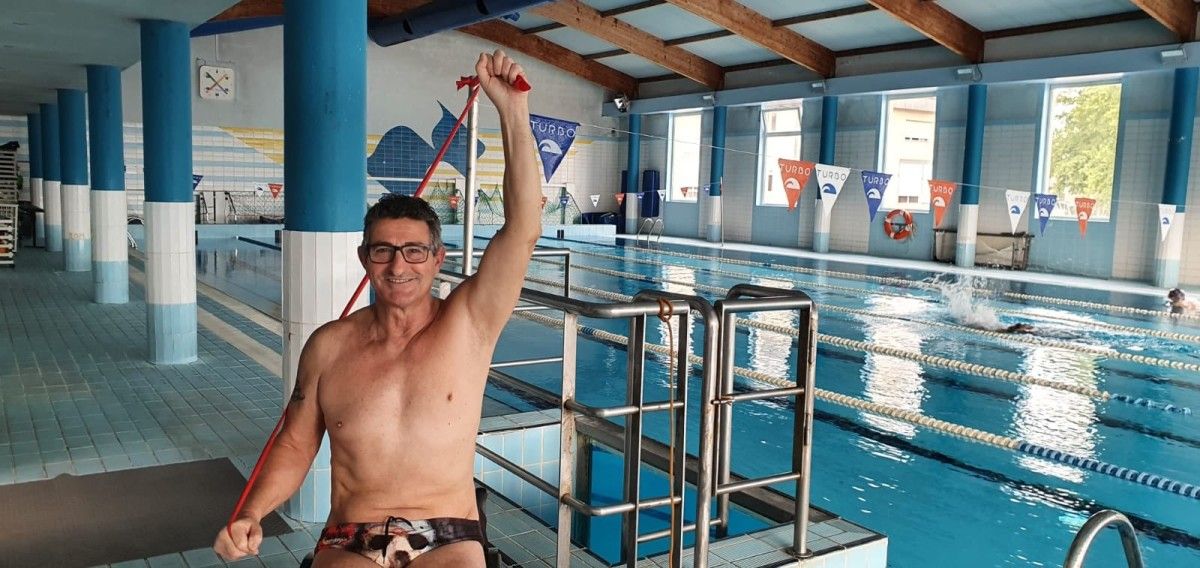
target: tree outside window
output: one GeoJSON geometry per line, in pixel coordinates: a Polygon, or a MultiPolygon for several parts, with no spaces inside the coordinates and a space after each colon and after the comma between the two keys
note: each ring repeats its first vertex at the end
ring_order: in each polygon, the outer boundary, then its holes
{"type": "Polygon", "coordinates": [[[1050,91],[1048,113],[1043,192],[1059,196],[1052,217],[1076,218],[1075,197],[1085,197],[1097,200],[1090,219],[1094,221],[1108,220],[1110,215],[1114,178],[1117,133],[1120,105],[1121,87],[1119,83],[1100,84],[1053,87],[1050,91]]]}

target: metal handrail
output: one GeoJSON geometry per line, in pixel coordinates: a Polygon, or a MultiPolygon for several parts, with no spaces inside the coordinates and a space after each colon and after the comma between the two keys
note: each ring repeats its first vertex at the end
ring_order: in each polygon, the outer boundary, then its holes
{"type": "Polygon", "coordinates": [[[657,226],[658,229],[658,235],[654,242],[658,243],[661,242],[661,238],[665,229],[665,222],[660,218],[655,218],[647,237],[647,244],[649,244],[651,239],[654,235],[654,231],[657,226]]]}
{"type": "Polygon", "coordinates": [[[1068,550],[1067,556],[1063,564],[1064,568],[1082,568],[1088,551],[1096,538],[1103,529],[1110,525],[1115,525],[1119,532],[1128,568],[1143,568],[1144,564],[1135,528],[1126,516],[1119,512],[1112,510],[1103,510],[1091,516],[1079,530],[1068,550]]]}
{"type": "Polygon", "coordinates": [[[648,217],[642,219],[635,237],[635,243],[640,243],[643,233],[646,237],[646,244],[649,245],[654,237],[654,233],[656,228],[658,229],[658,238],[656,242],[661,241],[662,234],[665,229],[665,223],[660,217],[648,217]]]}
{"type": "MultiPolygon", "coordinates": [[[[715,418],[717,425],[717,437],[701,437],[702,454],[706,445],[715,445],[715,489],[709,494],[698,485],[698,500],[702,501],[715,493],[717,501],[718,532],[728,531],[730,494],[747,489],[796,480],[792,555],[803,559],[812,555],[807,546],[807,529],[809,518],[811,463],[817,316],[815,305],[809,296],[801,291],[740,284],[730,289],[726,298],[714,304],[721,330],[721,370],[719,384],[706,385],[701,407],[702,423],[706,425],[715,418]],[[796,371],[796,387],[741,393],[734,393],[734,359],[738,314],[747,312],[793,310],[799,311],[799,338],[796,371]],[[732,407],[735,402],[780,396],[795,396],[795,428],[793,436],[793,463],[791,471],[762,478],[731,482],[732,407]]],[[[705,567],[707,560],[698,557],[696,567],[705,567]]]]}

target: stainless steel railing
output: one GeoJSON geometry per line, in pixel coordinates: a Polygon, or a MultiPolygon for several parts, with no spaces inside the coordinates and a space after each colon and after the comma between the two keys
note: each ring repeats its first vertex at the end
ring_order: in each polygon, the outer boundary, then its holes
{"type": "Polygon", "coordinates": [[[1111,510],[1103,510],[1091,516],[1087,522],[1080,528],[1068,550],[1068,554],[1063,564],[1064,568],[1082,568],[1088,551],[1096,538],[1102,530],[1108,526],[1113,525],[1118,529],[1125,555],[1128,568],[1143,568],[1144,565],[1135,529],[1127,517],[1119,512],[1111,510]]]}
{"type": "Polygon", "coordinates": [[[635,242],[640,242],[643,235],[645,235],[647,245],[649,245],[654,237],[655,230],[657,229],[658,235],[656,242],[660,241],[665,226],[663,218],[644,218],[639,225],[637,233],[635,236],[635,242]]]}
{"type": "MultiPolygon", "coordinates": [[[[574,515],[599,516],[622,515],[623,564],[632,568],[638,564],[640,543],[669,537],[671,568],[681,568],[685,534],[695,532],[694,567],[708,567],[709,527],[728,528],[730,498],[735,494],[783,482],[795,482],[793,554],[801,558],[807,555],[806,531],[808,522],[816,316],[814,303],[802,292],[742,284],[731,289],[727,298],[713,305],[703,298],[647,289],[625,303],[590,303],[523,288],[520,300],[531,308],[563,311],[562,356],[496,362],[492,369],[557,362],[562,364],[559,482],[557,487],[477,443],[478,453],[541,491],[559,498],[557,566],[569,566],[574,515]],[[801,323],[795,387],[738,393],[732,389],[737,315],[749,312],[799,310],[801,323]],[[762,478],[731,481],[730,460],[732,403],[784,396],[796,397],[796,421],[792,471],[762,478]],[[580,318],[629,319],[629,339],[627,344],[626,401],[618,406],[596,407],[581,403],[576,396],[577,339],[581,334],[580,318]],[[579,430],[577,419],[624,419],[620,442],[624,450],[623,499],[617,503],[597,507],[576,496],[575,485],[576,471],[579,430]],[[674,412],[675,420],[668,448],[675,463],[669,496],[642,497],[640,483],[643,454],[643,418],[647,412],[674,412]],[[668,355],[674,362],[675,401],[645,401],[646,331],[651,317],[666,316],[676,327],[676,348],[668,355]],[[699,369],[701,382],[699,454],[696,460],[695,524],[684,523],[688,455],[686,451],[688,394],[687,381],[694,367],[689,359],[693,319],[704,330],[699,369]],[[639,529],[639,513],[650,508],[671,508],[671,521],[667,529],[643,534],[639,529]],[[718,500],[718,516],[711,515],[712,499],[718,500]],[[663,303],[671,308],[669,316],[663,313],[663,303]]],[[[441,279],[460,283],[465,276],[443,271],[441,279]]],[[[543,255],[562,254],[562,251],[545,251],[543,255]]]]}

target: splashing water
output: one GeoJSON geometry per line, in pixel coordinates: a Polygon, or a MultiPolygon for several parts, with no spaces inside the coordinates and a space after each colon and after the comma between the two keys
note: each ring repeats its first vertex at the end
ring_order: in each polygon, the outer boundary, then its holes
{"type": "Polygon", "coordinates": [[[1000,320],[994,308],[985,300],[974,293],[975,289],[986,289],[988,282],[986,278],[974,276],[955,278],[934,278],[929,281],[940,293],[947,306],[950,317],[957,323],[971,327],[990,330],[996,330],[1005,327],[1000,320]]]}

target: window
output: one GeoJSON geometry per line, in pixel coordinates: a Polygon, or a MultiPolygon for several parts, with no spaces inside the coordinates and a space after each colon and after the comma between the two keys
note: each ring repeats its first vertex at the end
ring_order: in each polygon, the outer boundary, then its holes
{"type": "Polygon", "coordinates": [[[801,127],[802,111],[799,105],[782,108],[764,108],[762,112],[762,132],[760,152],[760,168],[758,205],[785,206],[789,203],[782,184],[778,163],[779,158],[792,159],[800,159],[801,145],[801,127]]]}
{"type": "Polygon", "coordinates": [[[668,171],[669,201],[697,201],[699,190],[701,147],[701,113],[696,113],[672,115],[670,120],[669,163],[668,171]]]}
{"type": "Polygon", "coordinates": [[[1116,145],[1121,89],[1118,83],[1050,87],[1044,129],[1045,133],[1042,192],[1059,196],[1052,214],[1053,218],[1076,218],[1075,198],[1082,197],[1096,199],[1090,220],[1108,220],[1110,215],[1116,153],[1116,145]]]}
{"type": "Polygon", "coordinates": [[[889,98],[886,103],[882,172],[893,174],[880,207],[884,210],[899,208],[915,211],[927,211],[929,207],[929,191],[928,180],[932,178],[932,170],[934,151],[936,96],[889,98]]]}

